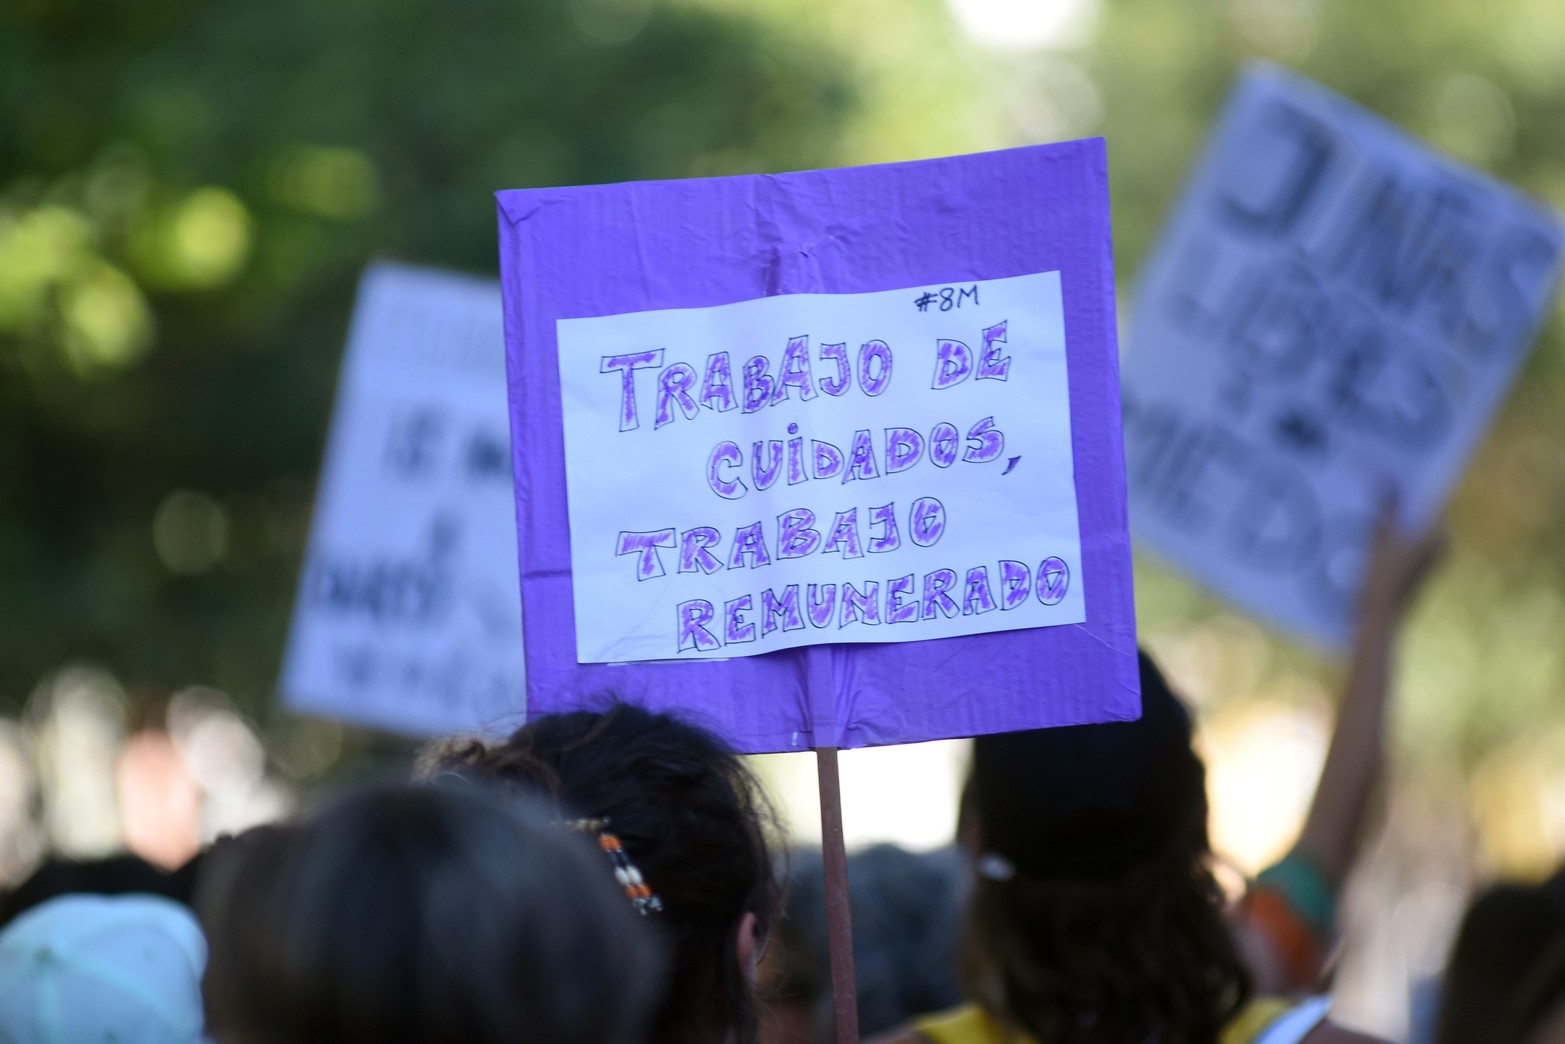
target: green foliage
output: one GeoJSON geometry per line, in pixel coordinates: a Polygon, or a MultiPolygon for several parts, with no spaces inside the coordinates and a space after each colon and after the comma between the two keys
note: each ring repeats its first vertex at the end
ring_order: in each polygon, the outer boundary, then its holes
{"type": "Polygon", "coordinates": [[[134,686],[218,685],[259,711],[277,670],[353,287],[363,263],[377,254],[486,273],[495,269],[494,189],[827,165],[854,93],[840,56],[799,31],[767,31],[722,12],[603,0],[398,0],[277,0],[263,5],[156,0],[138,4],[29,0],[0,9],[0,567],[0,706],[17,706],[44,673],[72,659],[102,662],[134,686]]]}
{"type": "MultiPolygon", "coordinates": [[[[1451,0],[1100,0],[1091,42],[1020,53],[982,52],[964,41],[941,0],[282,0],[262,5],[188,1],[23,0],[0,6],[0,706],[17,704],[44,673],[69,660],[97,660],[136,686],[219,685],[252,711],[263,707],[277,668],[353,285],[364,261],[376,255],[492,273],[495,188],[742,172],[904,159],[1099,132],[1109,139],[1117,253],[1125,298],[1238,67],[1253,56],[1289,63],[1444,149],[1560,206],[1565,200],[1565,9],[1554,0],[1462,4],[1451,0]]],[[[1565,662],[1557,635],[1565,619],[1565,431],[1565,346],[1552,323],[1451,509],[1456,552],[1419,613],[1406,648],[1410,694],[1398,729],[1408,752],[1429,763],[1473,764],[1492,748],[1559,721],[1565,662]]],[[[1256,631],[1151,562],[1138,563],[1142,628],[1156,639],[1231,652],[1256,631]]],[[[1328,678],[1334,668],[1277,639],[1265,640],[1263,683],[1293,674],[1328,678]]]]}

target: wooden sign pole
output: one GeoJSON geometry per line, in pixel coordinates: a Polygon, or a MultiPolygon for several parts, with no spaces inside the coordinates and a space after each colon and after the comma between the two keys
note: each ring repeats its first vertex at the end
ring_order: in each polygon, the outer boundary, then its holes
{"type": "Polygon", "coordinates": [[[850,908],[838,762],[838,747],[816,747],[821,813],[825,903],[831,973],[835,1037],[837,1044],[858,1044],[859,1038],[850,908]]]}

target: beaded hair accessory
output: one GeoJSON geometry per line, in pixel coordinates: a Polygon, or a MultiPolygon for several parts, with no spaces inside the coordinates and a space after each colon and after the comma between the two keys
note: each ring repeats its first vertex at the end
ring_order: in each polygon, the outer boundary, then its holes
{"type": "Polygon", "coordinates": [[[595,836],[599,848],[609,856],[614,869],[615,877],[639,913],[644,916],[649,913],[662,911],[663,903],[650,889],[639,870],[630,859],[617,835],[608,829],[609,820],[605,818],[585,818],[565,821],[562,825],[570,830],[595,836]]]}

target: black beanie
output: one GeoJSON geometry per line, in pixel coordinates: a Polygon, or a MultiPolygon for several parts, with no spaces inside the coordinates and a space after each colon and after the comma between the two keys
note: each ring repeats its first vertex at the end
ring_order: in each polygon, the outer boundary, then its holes
{"type": "Polygon", "coordinates": [[[1191,722],[1185,707],[1168,687],[1160,671],[1143,650],[1139,657],[1143,715],[1135,722],[1093,724],[980,736],[974,741],[973,794],[985,855],[1000,856],[1018,872],[1036,878],[1098,879],[1117,876],[1159,853],[1191,815],[1204,814],[1204,768],[1191,747],[1191,722]]]}

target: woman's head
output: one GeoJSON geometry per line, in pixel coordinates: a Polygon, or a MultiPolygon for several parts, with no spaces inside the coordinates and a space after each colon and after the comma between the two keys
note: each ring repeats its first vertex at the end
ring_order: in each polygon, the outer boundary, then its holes
{"type": "Polygon", "coordinates": [[[1211,872],[1203,766],[1192,749],[1189,716],[1145,654],[1141,657],[1142,717],[1137,722],[1082,726],[980,737],[976,740],[968,812],[978,874],[970,904],[963,970],[967,988],[983,1006],[1046,1040],[1114,1044],[1165,1038],[1200,1044],[1210,1043],[1247,996],[1248,984],[1222,916],[1223,895],[1211,872]]]}
{"type": "Polygon", "coordinates": [[[757,1029],[752,966],[772,921],[777,892],[767,838],[770,814],[758,783],[727,745],[707,731],[671,716],[620,703],[602,712],[579,712],[539,717],[498,746],[471,741],[439,752],[424,771],[499,781],[553,798],[564,817],[604,820],[663,907],[646,918],[671,940],[673,961],[668,993],[652,1039],[659,1041],[702,1042],[722,1040],[730,1034],[743,1043],[753,1040],[757,1029]]]}
{"type": "Polygon", "coordinates": [[[598,873],[599,856],[537,809],[469,790],[401,787],[362,792],[291,824],[260,828],[215,849],[204,871],[197,903],[211,949],[204,983],[211,1036],[228,1044],[270,1044],[291,1041],[391,1042],[502,1041],[568,1042],[598,1040],[631,1044],[643,1040],[662,982],[659,950],[642,923],[598,873]]]}

